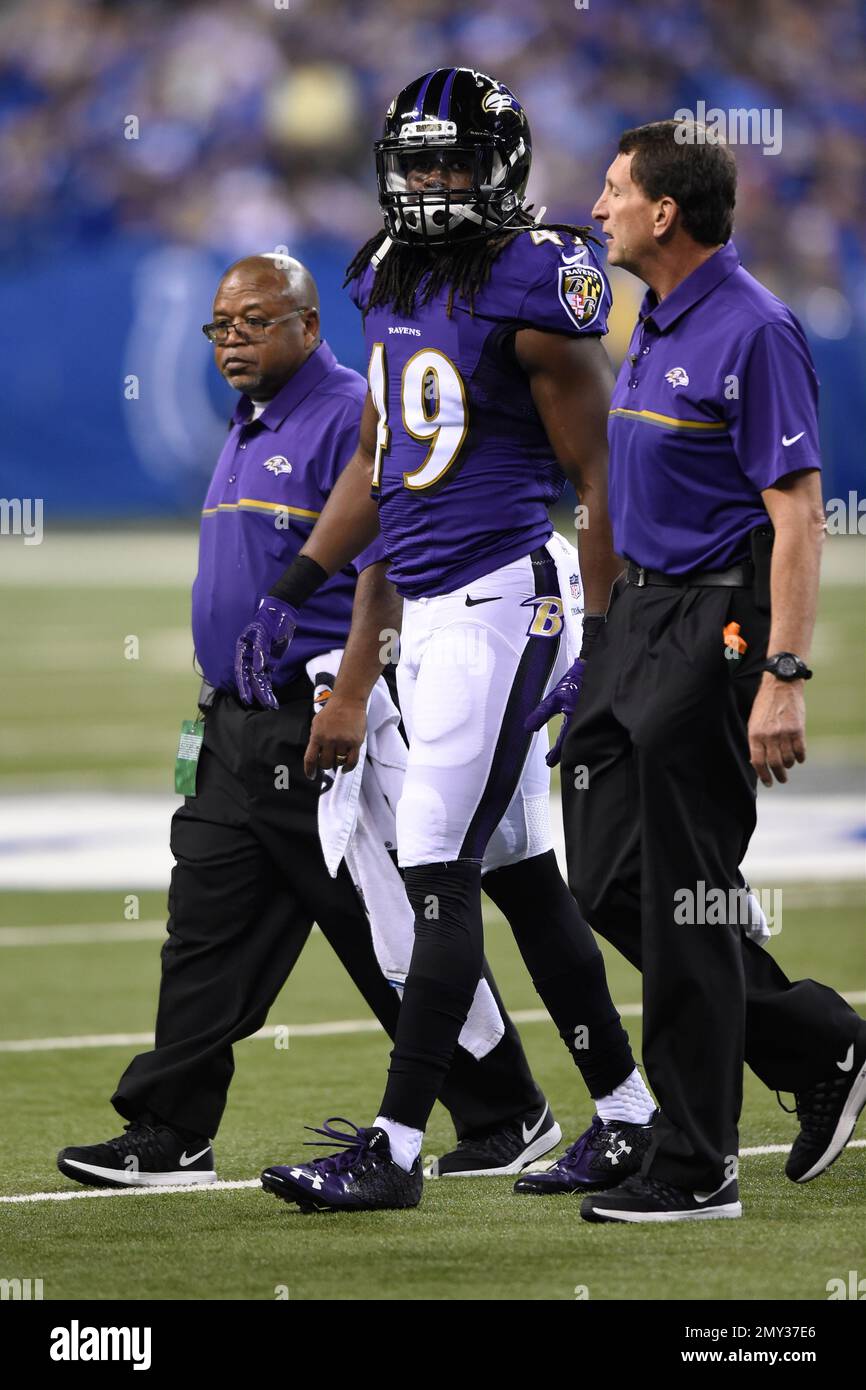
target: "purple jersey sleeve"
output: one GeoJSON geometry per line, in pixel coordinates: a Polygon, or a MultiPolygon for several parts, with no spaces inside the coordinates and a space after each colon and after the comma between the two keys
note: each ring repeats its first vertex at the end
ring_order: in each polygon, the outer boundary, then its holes
{"type": "Polygon", "coordinates": [[[359,309],[363,310],[367,300],[375,273],[372,267],[368,264],[359,276],[353,279],[348,286],[349,295],[354,305],[359,309]]]}
{"type": "Polygon", "coordinates": [[[747,338],[737,356],[728,385],[731,395],[727,419],[733,446],[742,471],[760,491],[771,486],[785,475],[803,469],[821,469],[818,433],[818,381],[803,330],[793,317],[788,321],[766,323],[747,338]]]}
{"type": "Polygon", "coordinates": [[[388,559],[384,538],[380,535],[353,561],[354,567],[359,575],[370,566],[388,559]]]}
{"type": "Polygon", "coordinates": [[[607,331],[607,318],[611,305],[610,287],[591,246],[579,238],[563,234],[556,234],[562,245],[546,242],[537,246],[535,256],[526,258],[525,268],[533,277],[521,300],[516,317],[527,324],[549,331],[572,335],[581,334],[604,335],[607,331]]]}

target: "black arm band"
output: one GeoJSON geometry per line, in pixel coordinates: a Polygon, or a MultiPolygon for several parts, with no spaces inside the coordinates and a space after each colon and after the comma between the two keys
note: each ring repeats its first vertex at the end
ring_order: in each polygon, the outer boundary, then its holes
{"type": "Polygon", "coordinates": [[[584,660],[589,656],[603,629],[606,622],[606,615],[601,614],[584,615],[583,626],[583,638],[580,656],[584,660]]]}
{"type": "Polygon", "coordinates": [[[297,556],[290,566],[271,588],[269,594],[294,607],[300,608],[328,579],[327,573],[316,561],[302,554],[297,556]]]}

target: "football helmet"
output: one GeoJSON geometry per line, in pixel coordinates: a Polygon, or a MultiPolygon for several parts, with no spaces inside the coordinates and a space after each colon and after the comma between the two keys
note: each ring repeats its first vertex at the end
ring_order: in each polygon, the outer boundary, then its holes
{"type": "Polygon", "coordinates": [[[466,241],[495,234],[513,222],[523,208],[531,160],[531,130],[524,110],[507,86],[484,74],[468,68],[440,68],[412,81],[397,95],[386,113],[383,137],[374,144],[379,198],[387,233],[396,242],[437,247],[456,240],[466,241]]]}

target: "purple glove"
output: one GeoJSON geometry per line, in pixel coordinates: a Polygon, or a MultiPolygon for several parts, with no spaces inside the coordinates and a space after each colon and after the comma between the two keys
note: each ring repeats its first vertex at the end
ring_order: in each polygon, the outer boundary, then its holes
{"type": "Polygon", "coordinates": [[[256,701],[264,708],[278,709],[279,705],[272,688],[272,678],[276,663],[285,655],[299,619],[299,610],[274,597],[268,596],[260,600],[255,619],[244,628],[237,640],[235,656],[235,679],[241,702],[250,707],[256,701]]]}
{"type": "Polygon", "coordinates": [[[574,711],[582,686],[586,662],[579,656],[558,683],[525,720],[525,730],[533,732],[538,731],[555,715],[560,714],[564,716],[560,731],[555,743],[546,756],[547,765],[552,767],[560,762],[561,750],[570,718],[574,711]]]}

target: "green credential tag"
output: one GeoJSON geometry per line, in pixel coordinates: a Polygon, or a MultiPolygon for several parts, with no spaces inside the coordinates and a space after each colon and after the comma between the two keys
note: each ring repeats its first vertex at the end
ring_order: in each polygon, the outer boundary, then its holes
{"type": "Polygon", "coordinates": [[[182,720],[175,766],[175,793],[191,797],[196,796],[196,780],[197,768],[204,735],[204,721],[182,720]]]}

